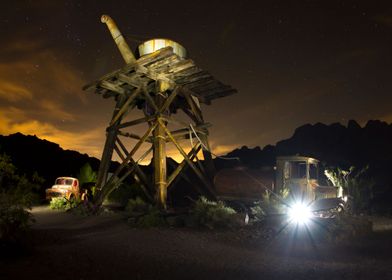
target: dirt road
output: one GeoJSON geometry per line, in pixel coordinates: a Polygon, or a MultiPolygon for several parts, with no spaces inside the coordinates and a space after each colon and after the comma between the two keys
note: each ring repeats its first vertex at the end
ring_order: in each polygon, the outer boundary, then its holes
{"type": "Polygon", "coordinates": [[[270,240],[253,236],[252,231],[224,232],[205,231],[190,229],[135,229],[128,226],[120,215],[112,215],[105,217],[91,217],[85,218],[50,210],[45,207],[39,207],[32,210],[37,221],[33,228],[32,238],[34,245],[33,250],[23,257],[0,260],[0,279],[156,279],[371,279],[392,279],[392,233],[388,231],[379,232],[364,240],[354,241],[344,246],[328,245],[317,243],[312,244],[310,240],[298,242],[285,236],[270,240]]]}

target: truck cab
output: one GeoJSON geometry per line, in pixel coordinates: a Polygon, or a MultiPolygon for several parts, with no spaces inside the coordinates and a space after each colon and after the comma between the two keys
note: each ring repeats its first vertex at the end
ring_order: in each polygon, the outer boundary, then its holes
{"type": "Polygon", "coordinates": [[[286,188],[290,190],[291,198],[297,201],[305,201],[309,202],[321,199],[332,198],[337,198],[337,188],[332,186],[320,186],[318,179],[319,172],[318,168],[319,160],[310,157],[296,156],[287,156],[285,157],[277,157],[276,166],[276,190],[279,191],[286,188]]]}
{"type": "Polygon", "coordinates": [[[78,179],[71,177],[59,177],[55,180],[55,184],[50,188],[46,190],[46,199],[49,200],[55,197],[63,197],[69,200],[72,199],[77,198],[81,198],[79,183],[78,179]]]}

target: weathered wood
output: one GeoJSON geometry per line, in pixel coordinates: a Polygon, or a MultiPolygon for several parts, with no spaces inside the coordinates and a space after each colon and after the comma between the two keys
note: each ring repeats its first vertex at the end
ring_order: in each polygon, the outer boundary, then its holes
{"type": "Polygon", "coordinates": [[[123,82],[136,88],[140,88],[143,87],[144,83],[142,79],[135,73],[134,73],[131,75],[126,75],[122,73],[119,73],[117,76],[118,79],[123,82]]]}
{"type": "MultiPolygon", "coordinates": [[[[116,125],[120,123],[121,117],[112,125],[108,127],[106,139],[104,149],[102,154],[100,166],[98,172],[96,185],[98,190],[101,190],[105,186],[110,165],[113,153],[113,149],[115,144],[115,141],[117,136],[117,132],[116,125]]],[[[123,96],[118,99],[114,110],[112,119],[115,117],[125,101],[123,96]]],[[[103,196],[97,195],[97,199],[99,203],[102,203],[104,198],[103,196]]]]}
{"type": "MultiPolygon", "coordinates": [[[[118,135],[119,135],[130,138],[137,140],[143,139],[142,138],[142,136],[137,135],[137,134],[125,132],[120,130],[118,130],[118,135]]],[[[152,143],[152,137],[148,137],[145,142],[152,143]]]]}
{"type": "MultiPolygon", "coordinates": [[[[167,182],[167,187],[169,188],[172,183],[184,168],[187,162],[186,160],[183,160],[171,174],[168,179],[167,182]]],[[[197,153],[200,151],[201,147],[200,143],[197,143],[191,150],[188,154],[189,159],[192,160],[196,157],[197,153]]]]}
{"type": "Polygon", "coordinates": [[[176,147],[177,149],[183,157],[187,162],[188,164],[203,183],[208,190],[209,194],[209,196],[215,197],[214,191],[213,190],[211,186],[211,182],[208,181],[208,180],[200,171],[189,158],[185,152],[182,148],[174,138],[170,132],[163,123],[162,120],[158,119],[158,121],[161,125],[165,131],[167,135],[171,141],[176,147]]]}
{"type": "MultiPolygon", "coordinates": [[[[141,160],[143,160],[147,154],[143,155],[142,155],[137,162],[134,161],[132,157],[131,158],[131,164],[135,166],[136,175],[140,178],[139,179],[144,186],[149,187],[149,183],[147,177],[144,172],[143,172],[139,166],[138,162],[141,160]]],[[[119,138],[118,139],[118,136],[116,140],[124,154],[126,155],[129,154],[129,153],[125,146],[119,138]]],[[[148,191],[143,186],[143,190],[147,197],[152,201],[152,198],[148,191]]],[[[152,150],[152,148],[148,150],[151,152],[152,150]]],[[[126,158],[122,158],[123,161],[126,158]]]]}
{"type": "Polygon", "coordinates": [[[122,106],[120,110],[119,110],[117,114],[112,120],[110,124],[111,125],[112,125],[128,110],[130,105],[139,94],[140,94],[141,90],[139,87],[138,89],[134,90],[135,91],[131,93],[125,102],[122,106]]]}
{"type": "Polygon", "coordinates": [[[172,103],[177,95],[179,94],[180,90],[179,86],[178,88],[177,86],[170,94],[160,109],[160,113],[164,113],[169,107],[172,103]]]}
{"type": "Polygon", "coordinates": [[[120,94],[125,94],[126,92],[122,87],[118,85],[108,81],[104,80],[105,81],[101,81],[99,84],[101,87],[120,94]]]}
{"type": "Polygon", "coordinates": [[[146,98],[146,100],[150,106],[152,106],[155,111],[155,113],[159,111],[158,107],[154,100],[153,99],[150,95],[149,92],[145,91],[143,91],[143,94],[146,98]]]}
{"type": "MultiPolygon", "coordinates": [[[[139,140],[133,148],[129,153],[125,159],[125,161],[124,159],[118,168],[117,168],[112,177],[113,178],[114,178],[119,175],[119,173],[123,170],[125,166],[130,160],[143,143],[145,142],[148,137],[155,128],[157,125],[157,123],[156,123],[152,125],[151,125],[140,140],[139,140]]],[[[106,183],[109,185],[112,183],[111,179],[106,183]]]]}
{"type": "Polygon", "coordinates": [[[125,122],[119,125],[118,126],[119,129],[127,127],[133,126],[144,123],[147,123],[151,121],[156,117],[152,116],[149,116],[151,117],[145,117],[134,120],[133,121],[125,122]]]}

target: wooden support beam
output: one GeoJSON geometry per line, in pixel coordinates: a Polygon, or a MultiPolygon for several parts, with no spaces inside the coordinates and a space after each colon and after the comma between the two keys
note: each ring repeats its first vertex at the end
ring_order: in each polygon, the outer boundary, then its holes
{"type": "MultiPolygon", "coordinates": [[[[153,200],[150,194],[145,187],[146,185],[147,189],[149,187],[149,183],[147,177],[143,171],[142,171],[139,166],[137,161],[136,163],[131,156],[130,160],[132,165],[133,165],[136,172],[135,176],[137,176],[141,182],[141,187],[147,198],[151,201],[153,201],[153,200]]],[[[129,153],[125,146],[117,136],[116,140],[122,151],[125,155],[128,155],[129,153]]],[[[125,156],[120,155],[120,151],[117,152],[122,160],[125,160],[125,156]]],[[[148,155],[146,154],[141,157],[141,161],[142,160],[148,155]]],[[[118,149],[117,145],[114,147],[118,149]]],[[[152,149],[149,149],[150,153],[152,149]]]]}
{"type": "MultiPolygon", "coordinates": [[[[102,154],[101,161],[98,172],[96,187],[97,185],[98,194],[95,202],[99,205],[103,202],[104,196],[102,190],[105,185],[107,180],[107,176],[111,162],[116,137],[118,132],[116,127],[121,121],[121,115],[113,124],[113,125],[108,127],[104,149],[102,154]]],[[[120,96],[118,99],[114,110],[112,119],[115,118],[123,105],[125,101],[124,96],[120,96]]]]}
{"type": "Polygon", "coordinates": [[[180,91],[179,87],[176,87],[171,93],[165,101],[161,108],[160,109],[160,113],[164,113],[170,106],[180,91]]]}
{"type": "Polygon", "coordinates": [[[132,76],[128,76],[122,73],[119,73],[117,76],[118,79],[123,82],[136,88],[140,88],[143,87],[144,82],[140,80],[138,75],[134,74],[132,76]]]}
{"type": "Polygon", "coordinates": [[[158,121],[161,125],[165,131],[167,135],[171,141],[176,147],[188,164],[203,183],[205,185],[209,192],[209,196],[211,196],[215,199],[215,195],[210,183],[208,180],[200,171],[189,158],[185,152],[175,139],[167,128],[162,121],[163,120],[158,119],[158,121]]]}
{"type": "Polygon", "coordinates": [[[120,94],[125,94],[126,92],[122,87],[114,83],[104,80],[99,83],[99,87],[100,85],[101,87],[120,94]]]}
{"type": "Polygon", "coordinates": [[[192,113],[196,120],[196,123],[199,124],[204,122],[201,115],[200,116],[200,111],[197,105],[194,101],[190,94],[186,94],[185,97],[186,100],[188,105],[190,108],[192,113]]]}
{"type": "Polygon", "coordinates": [[[112,125],[128,110],[131,103],[132,102],[133,102],[136,97],[140,94],[141,90],[140,87],[132,92],[124,103],[121,108],[116,115],[112,120],[110,124],[111,125],[112,125]]]}
{"type": "Polygon", "coordinates": [[[144,123],[147,123],[155,119],[154,115],[149,117],[145,117],[137,119],[132,121],[126,122],[123,123],[118,125],[118,127],[119,129],[127,127],[133,126],[144,123]]]}
{"type": "MultiPolygon", "coordinates": [[[[130,133],[119,130],[118,132],[118,136],[119,135],[130,138],[137,140],[143,139],[142,138],[142,136],[136,135],[138,134],[130,133]]],[[[150,137],[149,136],[146,140],[146,142],[151,143],[152,143],[152,138],[150,137]]]]}
{"type": "Polygon", "coordinates": [[[156,114],[159,110],[157,105],[153,99],[147,91],[143,91],[144,96],[146,97],[146,101],[152,106],[155,111],[156,114]]]}
{"type": "MultiPolygon", "coordinates": [[[[155,128],[158,125],[156,124],[151,125],[149,128],[143,136],[133,148],[129,153],[126,158],[122,162],[115,172],[114,173],[112,177],[113,178],[117,177],[119,174],[124,168],[127,163],[128,165],[128,163],[132,157],[140,147],[146,140],[147,138],[155,128]]],[[[110,185],[112,180],[110,179],[107,184],[110,185]]]]}
{"type": "MultiPolygon", "coordinates": [[[[169,177],[167,181],[167,187],[169,188],[171,184],[176,178],[184,168],[187,162],[185,159],[177,166],[177,167],[172,173],[169,177]]],[[[200,143],[197,143],[191,150],[188,154],[188,156],[192,161],[196,156],[199,151],[200,151],[201,147],[200,143]]],[[[197,190],[200,191],[200,189],[197,190]]]]}

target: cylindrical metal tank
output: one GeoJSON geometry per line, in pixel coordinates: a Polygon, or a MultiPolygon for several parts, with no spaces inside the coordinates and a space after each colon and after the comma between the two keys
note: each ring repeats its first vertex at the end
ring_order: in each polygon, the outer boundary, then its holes
{"type": "Polygon", "coordinates": [[[252,201],[261,200],[267,189],[273,191],[274,187],[274,169],[265,170],[267,169],[251,169],[244,167],[238,167],[236,168],[229,168],[220,170],[214,177],[214,184],[216,193],[219,198],[225,200],[252,201]]]}
{"type": "Polygon", "coordinates": [[[173,52],[182,58],[186,58],[187,54],[186,55],[186,50],[183,46],[176,42],[168,39],[152,39],[145,42],[138,46],[138,51],[141,57],[142,56],[143,56],[154,52],[158,50],[169,46],[173,48],[173,52]]]}

